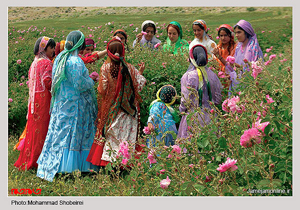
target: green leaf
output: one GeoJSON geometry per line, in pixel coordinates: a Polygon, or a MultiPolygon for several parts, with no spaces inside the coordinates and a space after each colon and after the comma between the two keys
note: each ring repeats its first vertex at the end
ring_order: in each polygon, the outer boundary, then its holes
{"type": "Polygon", "coordinates": [[[268,187],[270,183],[270,180],[268,179],[263,179],[265,180],[261,180],[257,185],[257,189],[262,189],[268,187]]]}
{"type": "Polygon", "coordinates": [[[267,136],[268,135],[271,129],[271,124],[270,124],[266,126],[264,130],[264,132],[267,136]]]}
{"type": "Polygon", "coordinates": [[[220,148],[225,149],[223,148],[227,148],[226,139],[223,137],[221,137],[218,141],[218,143],[220,147],[220,148]]]}

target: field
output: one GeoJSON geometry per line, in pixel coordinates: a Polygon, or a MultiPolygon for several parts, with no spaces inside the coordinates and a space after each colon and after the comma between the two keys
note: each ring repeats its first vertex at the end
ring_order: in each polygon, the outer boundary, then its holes
{"type": "MultiPolygon", "coordinates": [[[[138,7],[133,8],[119,7],[88,8],[65,7],[33,8],[11,7],[8,11],[8,115],[9,128],[8,149],[8,195],[11,195],[11,189],[41,189],[41,196],[194,196],[293,196],[292,184],[293,177],[292,130],[293,126],[292,93],[293,74],[292,57],[292,8],[288,7],[257,8],[217,7],[192,8],[176,7],[152,7],[148,8],[138,7]],[[114,164],[103,169],[99,172],[64,174],[57,175],[52,183],[36,178],[36,170],[20,172],[13,166],[20,152],[12,150],[26,123],[28,88],[26,84],[29,67],[34,58],[33,47],[37,38],[44,35],[53,38],[56,42],[64,39],[73,30],[81,30],[86,36],[94,39],[97,44],[96,50],[103,50],[115,29],[122,28],[129,34],[128,43],[130,52],[126,56],[126,60],[137,67],[141,61],[146,63],[144,75],[148,81],[142,92],[141,116],[142,130],[148,117],[148,106],[155,98],[156,91],[163,85],[172,83],[180,94],[180,79],[189,65],[185,56],[170,56],[161,50],[153,52],[146,49],[139,52],[132,49],[132,43],[137,33],[141,32],[140,25],[145,20],[150,19],[157,23],[157,36],[163,43],[167,38],[166,27],[173,20],[179,21],[183,29],[183,38],[190,42],[194,38],[191,26],[192,21],[200,17],[206,21],[213,39],[218,43],[216,28],[223,23],[234,25],[241,19],[249,20],[255,31],[265,59],[258,64],[264,69],[255,79],[251,74],[254,67],[241,79],[240,88],[233,94],[240,99],[237,105],[241,111],[226,110],[226,107],[218,107],[217,117],[212,119],[211,124],[201,129],[190,119],[191,141],[180,144],[180,149],[158,147],[156,153],[161,155],[155,157],[158,162],[150,167],[148,156],[149,149],[145,148],[139,159],[131,158],[128,163],[132,166],[130,170],[120,170],[122,156],[114,164]],[[244,148],[240,143],[241,137],[255,126],[259,127],[259,141],[251,147],[244,148]],[[218,172],[217,168],[229,158],[236,160],[237,171],[218,172]],[[160,182],[168,177],[171,181],[167,189],[160,187],[160,182]],[[248,189],[264,189],[265,193],[257,193],[248,189]],[[183,153],[185,148],[189,153],[183,153]]],[[[98,72],[104,60],[86,66],[90,72],[98,72]]],[[[209,66],[217,73],[219,73],[212,62],[209,66]]],[[[139,140],[144,142],[147,135],[142,135],[139,140]]]]}

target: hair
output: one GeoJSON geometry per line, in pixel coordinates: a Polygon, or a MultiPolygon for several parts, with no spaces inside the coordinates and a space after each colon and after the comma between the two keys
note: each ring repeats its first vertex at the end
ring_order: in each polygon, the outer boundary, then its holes
{"type": "Polygon", "coordinates": [[[148,27],[152,27],[154,30],[154,36],[156,33],[156,29],[155,25],[151,23],[148,23],[143,26],[143,31],[145,31],[148,27]]]}
{"type": "MultiPolygon", "coordinates": [[[[123,48],[122,44],[118,41],[114,41],[110,43],[108,47],[108,50],[113,54],[118,53],[121,57],[122,51],[123,53],[123,48]]],[[[110,72],[111,76],[115,79],[117,79],[119,71],[120,65],[120,61],[115,61],[112,59],[111,58],[112,63],[111,61],[110,72]]]]}
{"type": "Polygon", "coordinates": [[[245,34],[248,39],[252,36],[248,33],[241,27],[237,25],[234,27],[234,29],[237,28],[243,31],[244,31],[245,34]]]}
{"type": "MultiPolygon", "coordinates": [[[[221,30],[225,31],[228,36],[229,34],[230,39],[229,44],[227,48],[227,49],[230,55],[231,51],[231,49],[235,44],[234,38],[232,37],[232,33],[228,28],[222,27],[221,27],[218,32],[218,36],[220,36],[220,32],[221,30]]],[[[222,43],[221,40],[220,43],[222,43]]]]}
{"type": "Polygon", "coordinates": [[[122,31],[118,31],[114,33],[113,36],[117,36],[115,35],[120,34],[124,36],[125,38],[125,42],[127,50],[129,53],[129,48],[127,42],[127,38],[128,38],[126,33],[125,33],[122,31]]]}
{"type": "Polygon", "coordinates": [[[197,25],[198,26],[203,30],[205,31],[204,27],[199,23],[197,22],[195,23],[193,23],[193,25],[197,25]]]}
{"type": "Polygon", "coordinates": [[[171,27],[175,28],[178,34],[179,37],[180,35],[180,30],[178,26],[173,24],[169,24],[167,27],[167,33],[169,29],[169,27],[171,27]]]}
{"type": "MultiPolygon", "coordinates": [[[[39,37],[36,42],[34,48],[34,55],[37,55],[39,50],[39,46],[41,41],[43,37],[39,37]]],[[[53,48],[55,48],[56,44],[54,40],[51,38],[50,38],[45,48],[45,52],[49,46],[53,48]]]]}

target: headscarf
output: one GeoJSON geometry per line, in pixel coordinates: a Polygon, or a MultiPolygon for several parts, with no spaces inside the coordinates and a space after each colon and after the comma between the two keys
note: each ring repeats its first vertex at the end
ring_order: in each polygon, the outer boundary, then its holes
{"type": "Polygon", "coordinates": [[[169,110],[175,122],[179,122],[179,117],[175,110],[172,107],[176,100],[177,94],[176,88],[171,85],[165,85],[159,89],[156,95],[157,99],[151,102],[149,109],[150,110],[153,105],[157,102],[161,102],[165,104],[169,110]]]}
{"type": "Polygon", "coordinates": [[[205,69],[205,67],[208,61],[207,51],[205,47],[202,45],[198,44],[193,46],[189,53],[190,57],[190,60],[192,64],[197,71],[199,80],[199,88],[198,92],[199,98],[199,103],[200,107],[202,106],[203,88],[204,84],[204,80],[205,80],[207,87],[209,98],[210,102],[212,99],[211,89],[210,86],[210,82],[209,82],[207,73],[205,69]]]}
{"type": "Polygon", "coordinates": [[[173,51],[173,54],[177,54],[179,48],[182,53],[183,48],[184,49],[188,49],[189,45],[187,41],[183,39],[182,38],[182,34],[183,34],[181,25],[176,21],[171,21],[167,27],[167,32],[168,30],[168,28],[172,26],[173,25],[177,26],[179,29],[179,31],[176,29],[179,35],[177,40],[175,44],[173,44],[169,38],[168,36],[167,38],[167,44],[164,44],[163,49],[166,50],[173,51]]]}
{"type": "Polygon", "coordinates": [[[65,44],[65,40],[61,40],[63,41],[57,42],[55,49],[55,54],[56,56],[61,52],[64,50],[65,44]]]}
{"type": "MultiPolygon", "coordinates": [[[[228,51],[228,54],[229,56],[229,52],[232,53],[229,51],[234,50],[234,44],[235,46],[234,37],[234,30],[232,26],[231,28],[231,26],[227,24],[223,24],[221,25],[217,28],[218,34],[220,33],[220,29],[225,28],[229,30],[230,32],[230,39],[227,51],[228,51]]],[[[218,45],[221,49],[222,48],[222,44],[223,45],[221,40],[220,40],[218,45]]],[[[223,56],[222,54],[222,50],[221,52],[221,56],[223,56]]],[[[222,63],[221,61],[220,63],[222,63]]]]}
{"type": "MultiPolygon", "coordinates": [[[[261,49],[258,42],[257,37],[254,31],[254,30],[249,22],[244,20],[240,20],[234,27],[239,26],[251,36],[246,47],[244,57],[240,60],[246,59],[251,62],[252,61],[256,61],[260,56],[262,59],[263,55],[261,49]]],[[[241,42],[239,42],[237,46],[235,55],[237,55],[238,52],[241,48],[243,43],[241,42]]]]}
{"type": "Polygon", "coordinates": [[[113,36],[115,36],[119,33],[125,37],[125,43],[127,43],[127,39],[128,37],[126,33],[123,29],[118,29],[114,32],[113,36]]]}
{"type": "Polygon", "coordinates": [[[141,26],[141,30],[144,31],[144,26],[149,23],[152,25],[150,26],[154,28],[154,33],[155,35],[156,27],[154,22],[150,20],[147,20],[143,22],[141,26]]]}
{"type": "MultiPolygon", "coordinates": [[[[50,39],[49,37],[43,36],[39,44],[39,49],[37,54],[34,59],[33,63],[31,65],[29,75],[29,103],[31,103],[31,104],[30,110],[32,115],[34,113],[34,109],[35,93],[39,92],[43,92],[45,89],[45,84],[43,83],[43,79],[47,78],[45,77],[50,77],[51,79],[51,75],[46,74],[49,72],[45,72],[39,71],[39,75],[37,75],[37,64],[40,59],[46,59],[50,61],[45,52],[45,49],[50,39]]],[[[38,40],[35,44],[37,45],[38,40]]]]}
{"type": "Polygon", "coordinates": [[[231,33],[231,38],[234,39],[234,31],[233,27],[229,26],[231,25],[226,24],[222,24],[222,26],[221,24],[217,30],[218,30],[218,33],[221,28],[225,28],[229,30],[231,33]]]}
{"type": "Polygon", "coordinates": [[[67,59],[72,52],[75,52],[75,54],[78,54],[78,48],[80,48],[83,44],[85,39],[84,34],[80,31],[73,31],[68,34],[65,44],[65,50],[60,53],[60,57],[56,58],[60,60],[57,61],[56,69],[52,70],[56,73],[53,75],[51,91],[52,97],[51,107],[53,106],[54,98],[54,96],[60,87],[61,82],[66,79],[65,71],[66,63],[67,59]]]}
{"type": "Polygon", "coordinates": [[[85,38],[85,41],[86,47],[93,46],[95,48],[96,48],[94,40],[90,38],[85,38]]]}

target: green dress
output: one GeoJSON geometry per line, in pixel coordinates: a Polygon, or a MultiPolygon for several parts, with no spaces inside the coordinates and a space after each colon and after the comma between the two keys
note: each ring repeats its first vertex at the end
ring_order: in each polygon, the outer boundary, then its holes
{"type": "Polygon", "coordinates": [[[181,25],[177,22],[175,21],[173,21],[169,23],[178,26],[180,31],[179,36],[176,42],[177,43],[172,43],[168,36],[166,42],[168,42],[163,45],[163,49],[166,53],[168,51],[173,53],[174,54],[178,54],[179,51],[181,55],[182,54],[185,54],[183,53],[188,52],[189,44],[186,40],[182,39],[182,29],[181,25]]]}

